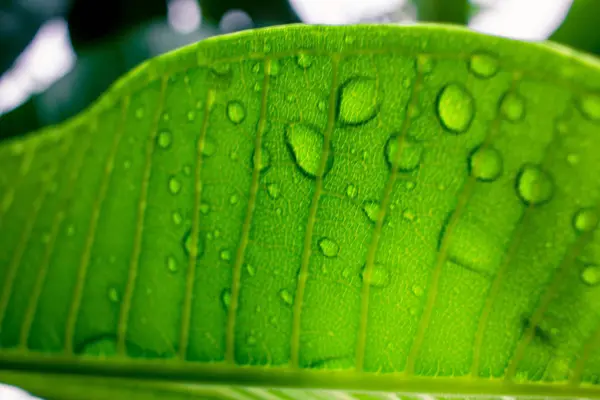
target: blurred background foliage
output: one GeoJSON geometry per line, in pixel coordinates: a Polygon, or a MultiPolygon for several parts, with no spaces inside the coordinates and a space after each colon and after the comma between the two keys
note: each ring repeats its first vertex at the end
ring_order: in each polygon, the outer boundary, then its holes
{"type": "Polygon", "coordinates": [[[50,124],[61,122],[89,105],[120,76],[142,61],[175,48],[216,35],[257,27],[294,23],[348,24],[353,23],[413,23],[417,21],[434,21],[466,25],[478,31],[526,40],[553,40],[591,53],[600,54],[600,0],[309,0],[4,0],[0,1],[0,139],[17,136],[50,124]]]}

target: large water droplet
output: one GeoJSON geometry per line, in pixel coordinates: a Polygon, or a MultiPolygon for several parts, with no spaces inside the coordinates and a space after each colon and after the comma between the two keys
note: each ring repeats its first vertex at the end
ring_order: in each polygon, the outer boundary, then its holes
{"type": "Polygon", "coordinates": [[[580,105],[581,110],[584,115],[588,118],[592,120],[600,120],[600,95],[593,94],[589,94],[581,98],[580,105]]]}
{"type": "MultiPolygon", "coordinates": [[[[371,273],[370,285],[374,287],[383,288],[389,285],[390,281],[390,272],[388,268],[381,264],[375,264],[372,266],[371,273]]],[[[363,281],[365,278],[366,264],[361,274],[363,281]]]]}
{"type": "Polygon", "coordinates": [[[301,54],[297,56],[297,62],[298,66],[304,69],[307,69],[312,66],[313,60],[314,62],[314,57],[310,55],[303,53],[301,53],[301,54]]]}
{"type": "Polygon", "coordinates": [[[325,237],[321,238],[318,242],[319,247],[324,256],[332,258],[337,256],[339,252],[339,246],[336,242],[329,238],[325,237]]]}
{"type": "Polygon", "coordinates": [[[463,133],[468,130],[475,115],[475,103],[472,96],[462,84],[453,83],[444,87],[438,96],[436,105],[438,117],[443,127],[449,131],[456,134],[463,133]]]}
{"type": "Polygon", "coordinates": [[[600,283],[600,266],[595,265],[591,264],[592,265],[586,265],[581,274],[581,278],[584,283],[590,286],[594,286],[600,283]]]}
{"type": "Polygon", "coordinates": [[[380,204],[378,202],[374,201],[366,201],[363,205],[363,210],[371,222],[376,222],[377,220],[380,208],[380,204]]]}
{"type": "Polygon", "coordinates": [[[600,218],[597,212],[594,208],[587,208],[578,210],[574,217],[573,222],[575,229],[581,233],[590,232],[596,229],[599,223],[600,218]]]}
{"type": "Polygon", "coordinates": [[[472,73],[478,77],[483,78],[489,78],[494,76],[497,72],[499,68],[499,64],[498,59],[490,54],[484,53],[479,53],[473,55],[470,59],[469,64],[469,68],[472,73]]]}
{"type": "Polygon", "coordinates": [[[503,98],[500,105],[500,110],[503,116],[508,120],[512,122],[516,122],[522,120],[525,115],[525,101],[523,97],[519,94],[512,92],[508,92],[503,98]]]}
{"type": "Polygon", "coordinates": [[[282,289],[279,293],[279,295],[281,299],[284,303],[288,305],[292,305],[293,303],[293,297],[288,290],[284,289],[282,289]]]}
{"type": "Polygon", "coordinates": [[[205,137],[203,144],[202,142],[201,154],[206,157],[210,157],[211,156],[215,153],[216,149],[216,144],[214,140],[209,137],[205,137]]]}
{"type": "MultiPolygon", "coordinates": [[[[261,149],[260,156],[260,161],[258,167],[259,172],[261,172],[261,173],[265,171],[269,168],[271,161],[271,156],[269,151],[264,147],[261,149]]],[[[256,159],[256,152],[253,153],[252,162],[252,164],[254,168],[254,166],[256,159]]]]}
{"type": "Polygon", "coordinates": [[[180,180],[173,176],[169,179],[168,183],[168,187],[171,194],[176,195],[181,191],[182,186],[180,180]]]}
{"type": "Polygon", "coordinates": [[[228,308],[230,304],[231,300],[231,291],[228,287],[227,289],[224,289],[221,293],[221,300],[226,309],[227,308],[228,308]]]}
{"type": "Polygon", "coordinates": [[[172,142],[172,135],[170,131],[166,130],[162,130],[158,133],[157,138],[157,143],[159,147],[165,149],[169,148],[172,142]]]}
{"type": "Polygon", "coordinates": [[[378,88],[377,82],[375,79],[363,77],[357,77],[349,80],[341,87],[340,92],[338,115],[340,121],[345,124],[352,125],[359,125],[367,122],[375,117],[379,109],[378,88]]]}
{"type": "Polygon", "coordinates": [[[227,115],[230,121],[235,124],[240,124],[244,120],[246,115],[246,111],[244,105],[239,101],[230,101],[227,105],[227,115]]]}
{"type": "Polygon", "coordinates": [[[388,140],[385,147],[385,153],[388,164],[390,168],[394,168],[394,164],[397,169],[404,172],[408,172],[416,169],[420,164],[423,151],[422,145],[406,137],[399,142],[399,135],[392,135],[388,140]],[[398,154],[398,149],[401,148],[401,154],[398,154]]]}
{"type": "Polygon", "coordinates": [[[517,177],[517,192],[520,198],[528,205],[537,205],[542,204],[550,200],[553,194],[554,188],[553,182],[549,175],[537,165],[527,164],[520,171],[517,177]]]}
{"type": "MultiPolygon", "coordinates": [[[[312,127],[304,124],[290,124],[286,130],[286,140],[288,146],[296,163],[303,172],[314,178],[318,174],[324,145],[324,138],[322,134],[312,127]]],[[[330,152],[323,176],[329,171],[333,162],[333,158],[330,152]]]]}
{"type": "Polygon", "coordinates": [[[479,147],[472,152],[469,161],[469,166],[471,174],[479,180],[488,182],[493,181],[501,175],[503,168],[503,163],[501,155],[498,150],[492,147],[479,147]]]}
{"type": "Polygon", "coordinates": [[[197,245],[195,251],[193,247],[192,232],[190,228],[184,236],[182,242],[185,253],[187,257],[194,257],[197,259],[203,255],[204,251],[204,243],[200,236],[197,239],[197,245]]]}

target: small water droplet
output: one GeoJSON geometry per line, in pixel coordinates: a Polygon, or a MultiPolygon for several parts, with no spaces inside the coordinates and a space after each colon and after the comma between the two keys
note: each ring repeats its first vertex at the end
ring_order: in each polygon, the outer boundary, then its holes
{"type": "Polygon", "coordinates": [[[576,154],[572,153],[567,155],[567,163],[571,165],[575,165],[579,163],[579,156],[576,154]]]}
{"type": "MultiPolygon", "coordinates": [[[[264,147],[262,147],[260,154],[260,159],[258,167],[259,172],[263,172],[267,170],[270,166],[271,160],[271,156],[269,150],[264,147]]],[[[253,167],[254,167],[256,160],[257,155],[254,151],[252,159],[252,163],[253,167]]]]}
{"type": "Polygon", "coordinates": [[[103,357],[115,355],[117,352],[116,339],[104,337],[97,340],[94,340],[86,344],[81,351],[81,353],[89,356],[96,356],[103,357]]]}
{"type": "MultiPolygon", "coordinates": [[[[292,154],[294,160],[300,169],[306,174],[311,177],[316,177],[319,171],[324,144],[324,138],[322,134],[310,126],[302,124],[290,124],[286,130],[286,139],[287,145],[292,154]]],[[[333,158],[330,151],[329,156],[323,174],[324,175],[329,171],[333,162],[333,158]]]]}
{"type": "Polygon", "coordinates": [[[219,63],[212,65],[211,69],[213,73],[217,74],[218,75],[225,75],[231,72],[231,65],[228,63],[219,63]]]}
{"type": "Polygon", "coordinates": [[[201,203],[199,207],[200,212],[205,215],[209,213],[210,211],[210,205],[206,203],[201,203]]]}
{"type": "Polygon", "coordinates": [[[228,308],[230,304],[231,300],[231,290],[227,288],[227,289],[222,290],[221,295],[221,300],[226,309],[227,308],[228,308]]]}
{"type": "Polygon", "coordinates": [[[182,215],[178,211],[174,211],[172,214],[172,219],[175,225],[180,225],[182,222],[182,215]]]}
{"type": "Polygon", "coordinates": [[[321,100],[317,102],[317,107],[319,111],[324,112],[327,110],[327,103],[325,101],[321,100]]]}
{"type": "Polygon", "coordinates": [[[260,92],[262,91],[262,87],[261,83],[257,82],[256,82],[253,87],[254,91],[256,92],[260,92]]]}
{"type": "Polygon", "coordinates": [[[405,184],[405,188],[409,191],[411,191],[415,189],[416,185],[413,181],[407,181],[405,184]]]}
{"type": "Polygon", "coordinates": [[[215,153],[216,149],[216,145],[214,141],[210,137],[206,137],[202,143],[198,143],[199,146],[201,146],[201,154],[206,157],[210,157],[211,156],[215,153]]]}
{"type": "Polygon", "coordinates": [[[496,180],[501,175],[503,168],[503,162],[499,151],[492,147],[477,147],[470,157],[469,162],[470,173],[476,178],[481,181],[490,182],[496,180]]]}
{"type": "Polygon", "coordinates": [[[169,148],[172,142],[172,135],[170,131],[166,130],[161,130],[158,134],[157,139],[157,143],[159,147],[165,149],[169,148]]]}
{"type": "Polygon", "coordinates": [[[580,105],[581,110],[585,117],[591,120],[600,120],[600,95],[594,94],[589,94],[581,98],[580,105]]]}
{"type": "Polygon", "coordinates": [[[293,297],[288,290],[284,289],[282,289],[281,291],[280,289],[279,295],[281,299],[284,303],[288,305],[292,305],[293,303],[293,297]]]}
{"type": "Polygon", "coordinates": [[[294,94],[293,93],[289,93],[286,97],[286,101],[290,102],[290,103],[294,102],[296,98],[294,94]]]}
{"type": "Polygon", "coordinates": [[[240,124],[244,120],[246,115],[246,111],[244,105],[239,101],[230,101],[227,105],[227,116],[232,123],[236,124],[240,124]]]}
{"type": "Polygon", "coordinates": [[[70,237],[74,236],[75,232],[75,228],[74,225],[70,224],[67,228],[66,233],[68,237],[70,237]]]}
{"type": "Polygon", "coordinates": [[[523,119],[525,115],[525,100],[519,93],[510,92],[505,94],[501,101],[500,110],[502,114],[508,121],[515,122],[519,121],[523,119]]]}
{"type": "Polygon", "coordinates": [[[116,303],[119,301],[120,297],[118,292],[116,288],[112,287],[108,289],[108,296],[110,301],[114,303],[116,303]]]}
{"type": "Polygon", "coordinates": [[[354,36],[350,35],[345,35],[344,40],[346,44],[353,44],[355,41],[356,40],[354,36]]]}
{"type": "Polygon", "coordinates": [[[438,96],[436,106],[437,114],[442,126],[447,130],[453,133],[458,134],[466,132],[469,128],[474,117],[475,111],[475,103],[472,96],[465,87],[457,83],[451,83],[443,88],[438,96]]]}
{"type": "Polygon", "coordinates": [[[220,256],[221,260],[226,261],[230,261],[231,259],[231,251],[227,249],[223,249],[222,251],[221,249],[220,256]]]}
{"type": "Polygon", "coordinates": [[[257,341],[257,340],[254,336],[250,335],[249,335],[246,340],[246,344],[249,346],[253,346],[256,345],[257,341]]]}
{"type": "Polygon", "coordinates": [[[403,219],[404,219],[410,222],[414,221],[416,218],[416,216],[414,212],[409,209],[405,209],[407,210],[404,210],[402,215],[403,219]]]}
{"type": "Polygon", "coordinates": [[[219,238],[220,237],[222,232],[218,228],[216,229],[215,229],[213,233],[215,238],[219,238]]]}
{"type": "Polygon", "coordinates": [[[229,200],[230,200],[230,204],[233,205],[237,204],[239,201],[239,196],[235,194],[231,196],[229,200]]]}
{"type": "Polygon", "coordinates": [[[399,143],[399,135],[392,135],[386,143],[385,150],[386,159],[390,168],[394,168],[394,164],[398,170],[405,172],[409,172],[414,170],[420,165],[423,149],[422,145],[406,138],[399,143]],[[398,149],[401,148],[401,154],[398,156],[398,149]]]}
{"type": "Polygon", "coordinates": [[[307,69],[311,67],[313,63],[314,59],[314,57],[305,53],[302,53],[297,56],[297,62],[298,66],[304,69],[307,69]]]}
{"type": "MultiPolygon", "coordinates": [[[[372,266],[371,273],[370,285],[374,287],[383,288],[389,285],[390,281],[390,272],[388,268],[381,264],[375,264],[372,266]]],[[[366,264],[362,272],[361,276],[363,280],[365,279],[366,269],[366,264]]]]}
{"type": "Polygon", "coordinates": [[[187,164],[183,166],[182,171],[185,176],[190,176],[191,174],[191,166],[188,164],[187,164]]]}
{"type": "Polygon", "coordinates": [[[248,273],[248,275],[253,276],[255,276],[256,272],[256,268],[252,265],[251,264],[247,264],[246,267],[246,269],[248,273]]]}
{"type": "Polygon", "coordinates": [[[193,110],[191,110],[187,112],[187,118],[189,122],[194,121],[196,116],[196,112],[193,110]]]}
{"type": "Polygon", "coordinates": [[[599,223],[600,218],[597,212],[594,208],[585,208],[576,212],[573,220],[574,228],[578,231],[582,233],[591,232],[597,228],[599,223]]]}
{"type": "Polygon", "coordinates": [[[324,256],[331,258],[335,257],[338,255],[339,251],[339,246],[336,242],[329,238],[325,237],[321,238],[318,242],[319,247],[324,256]]]}
{"type": "Polygon", "coordinates": [[[239,156],[237,152],[237,150],[232,150],[230,154],[230,158],[233,162],[234,161],[238,160],[239,156]]]}
{"type": "Polygon", "coordinates": [[[193,230],[189,229],[184,236],[182,242],[185,253],[187,257],[192,257],[198,259],[203,255],[204,251],[204,242],[198,236],[196,249],[193,248],[192,231],[193,230]]]}
{"type": "Polygon", "coordinates": [[[494,76],[498,71],[499,67],[499,63],[498,59],[494,56],[490,54],[486,53],[478,53],[471,56],[469,63],[469,68],[471,72],[475,75],[480,78],[490,78],[494,76]]]}
{"type": "Polygon", "coordinates": [[[585,266],[581,274],[581,278],[584,283],[590,286],[594,286],[600,283],[600,266],[592,264],[585,266]]]}
{"type": "Polygon", "coordinates": [[[267,71],[268,75],[272,76],[276,76],[279,74],[280,70],[280,64],[278,60],[273,59],[267,65],[268,69],[267,71]]]}
{"type": "Polygon", "coordinates": [[[166,122],[168,122],[170,119],[170,114],[167,112],[163,112],[162,116],[162,120],[166,122]]]}
{"type": "Polygon", "coordinates": [[[407,89],[411,87],[412,83],[411,79],[407,77],[404,77],[402,81],[402,85],[404,89],[407,89]]]}
{"type": "Polygon", "coordinates": [[[276,213],[278,216],[282,216],[283,212],[282,208],[278,208],[276,209],[276,213]]]}
{"type": "Polygon", "coordinates": [[[413,316],[417,315],[418,311],[419,310],[415,307],[411,307],[409,310],[410,315],[413,316]]]}
{"type": "Polygon", "coordinates": [[[338,118],[343,123],[349,125],[360,125],[366,123],[376,116],[379,110],[378,87],[376,79],[361,77],[356,77],[349,80],[341,86],[339,97],[338,118]]]}
{"type": "Polygon", "coordinates": [[[419,55],[417,58],[417,67],[418,71],[425,75],[431,73],[433,70],[435,65],[434,61],[431,56],[425,55],[419,55]]]}
{"type": "Polygon", "coordinates": [[[526,204],[531,205],[539,205],[549,201],[553,194],[554,188],[553,182],[549,175],[537,165],[528,164],[522,167],[517,177],[517,192],[522,201],[526,204]]]}
{"type": "Polygon", "coordinates": [[[142,119],[144,117],[145,111],[143,107],[138,107],[135,112],[135,117],[138,119],[142,119]]]}
{"type": "Polygon", "coordinates": [[[374,201],[368,201],[363,204],[363,210],[370,221],[375,223],[377,220],[380,208],[380,204],[378,202],[374,201]]]}
{"type": "Polygon", "coordinates": [[[176,195],[180,192],[182,187],[181,183],[175,176],[171,176],[168,182],[168,187],[171,194],[176,195]]]}
{"type": "Polygon", "coordinates": [[[423,288],[421,286],[415,285],[412,287],[412,291],[413,293],[416,297],[420,297],[423,296],[424,292],[423,288]]]}
{"type": "Polygon", "coordinates": [[[178,271],[178,269],[177,262],[173,256],[168,256],[166,260],[167,269],[171,272],[174,273],[178,271]]]}
{"type": "Polygon", "coordinates": [[[346,194],[349,198],[353,199],[357,197],[358,193],[358,190],[356,186],[352,184],[349,184],[346,189],[346,194]]]}
{"type": "Polygon", "coordinates": [[[267,185],[267,191],[269,195],[272,199],[276,199],[279,197],[280,193],[280,186],[276,183],[272,183],[267,185]]]}
{"type": "Polygon", "coordinates": [[[129,160],[125,160],[123,164],[124,169],[127,170],[131,167],[131,161],[129,160]]]}

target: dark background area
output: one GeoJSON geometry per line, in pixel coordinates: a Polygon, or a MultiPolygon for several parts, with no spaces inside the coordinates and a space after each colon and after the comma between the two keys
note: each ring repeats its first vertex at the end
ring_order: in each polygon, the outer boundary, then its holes
{"type": "MultiPolygon", "coordinates": [[[[0,0],[0,82],[11,78],[34,39],[54,20],[54,30],[66,27],[72,51],[72,59],[57,55],[57,62],[69,63],[68,72],[26,94],[18,79],[13,83],[14,89],[23,91],[21,104],[12,109],[0,109],[0,139],[17,136],[48,125],[60,122],[85,108],[107,89],[113,81],[144,60],[178,47],[216,35],[250,28],[311,21],[301,17],[299,4],[301,0],[28,0],[0,0]],[[198,13],[200,20],[191,14],[198,13]]],[[[379,11],[376,4],[363,15],[351,18],[343,17],[342,10],[328,9],[329,14],[339,12],[340,18],[332,18],[337,23],[385,22],[390,23],[402,23],[418,21],[446,22],[465,25],[486,7],[493,8],[508,0],[469,1],[465,0],[398,0],[398,6],[379,11]]],[[[550,39],[591,53],[600,54],[600,0],[573,0],[572,6],[562,15],[556,29],[550,39]]],[[[570,0],[545,0],[540,7],[540,12],[557,2],[565,3],[570,0]]],[[[305,7],[316,7],[313,2],[306,2],[305,7]]],[[[329,0],[321,0],[325,10],[329,0]]],[[[52,65],[36,65],[43,69],[52,65]]],[[[523,5],[532,0],[520,0],[523,5]]],[[[341,1],[335,1],[339,9],[341,1]]],[[[0,90],[0,96],[8,95],[0,90]]]]}

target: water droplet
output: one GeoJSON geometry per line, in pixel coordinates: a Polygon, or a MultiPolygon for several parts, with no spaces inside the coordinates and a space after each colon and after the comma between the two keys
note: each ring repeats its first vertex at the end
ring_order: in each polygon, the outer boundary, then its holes
{"type": "Polygon", "coordinates": [[[349,198],[354,199],[358,194],[358,190],[356,186],[352,184],[349,184],[346,189],[346,193],[349,198]]]}
{"type": "Polygon", "coordinates": [[[471,154],[469,162],[470,173],[480,181],[490,182],[496,180],[501,175],[503,168],[503,163],[501,155],[499,151],[492,147],[478,147],[471,154]]]}
{"type": "Polygon", "coordinates": [[[239,157],[237,151],[238,150],[232,150],[230,154],[230,158],[232,161],[236,161],[239,157]]]}
{"type": "Polygon", "coordinates": [[[314,57],[310,55],[303,53],[302,53],[297,56],[297,62],[298,66],[304,69],[307,69],[312,66],[313,60],[314,62],[314,57]]]}
{"type": "Polygon", "coordinates": [[[505,94],[501,102],[500,109],[503,116],[508,120],[512,122],[516,122],[522,120],[525,115],[525,99],[519,94],[511,92],[505,94]]]}
{"type": "Polygon", "coordinates": [[[200,212],[205,215],[209,213],[210,209],[210,205],[206,203],[201,203],[199,207],[200,212]]]}
{"type": "Polygon", "coordinates": [[[192,231],[190,228],[186,233],[183,238],[182,244],[183,244],[184,251],[187,257],[192,257],[198,259],[203,255],[204,251],[204,242],[198,236],[196,249],[193,248],[193,244],[192,231]]]}
{"type": "Polygon", "coordinates": [[[219,63],[212,65],[211,69],[213,73],[217,74],[218,75],[225,75],[231,72],[231,65],[228,63],[219,63]]]}
{"type": "Polygon", "coordinates": [[[324,256],[332,258],[337,256],[339,252],[339,246],[336,242],[329,238],[325,237],[321,238],[318,242],[319,247],[324,256]]]}
{"type": "Polygon", "coordinates": [[[251,276],[255,276],[256,272],[256,268],[252,265],[251,264],[247,264],[246,267],[246,269],[249,275],[251,276]]]}
{"type": "MultiPolygon", "coordinates": [[[[309,176],[314,177],[318,175],[324,144],[324,138],[322,134],[310,126],[302,124],[290,124],[286,130],[286,141],[296,163],[301,170],[309,176]]],[[[324,176],[329,170],[333,162],[333,158],[330,151],[328,161],[325,167],[324,176]]]]}
{"type": "Polygon", "coordinates": [[[363,204],[363,210],[369,219],[370,221],[375,223],[377,220],[380,208],[380,204],[378,202],[374,201],[368,201],[363,204]]]}
{"type": "Polygon", "coordinates": [[[187,112],[187,118],[189,122],[194,121],[196,116],[196,112],[193,110],[191,110],[187,112]]]}
{"type": "Polygon", "coordinates": [[[226,309],[227,308],[228,308],[230,304],[231,300],[231,290],[229,289],[224,289],[221,293],[221,300],[226,309]]]}
{"type": "Polygon", "coordinates": [[[348,80],[340,89],[340,94],[338,114],[339,120],[343,123],[349,125],[358,125],[363,124],[375,117],[379,109],[378,89],[377,80],[370,78],[359,77],[348,80]]]}
{"type": "Polygon", "coordinates": [[[166,130],[163,130],[158,133],[157,140],[158,146],[164,149],[165,149],[169,148],[172,142],[172,135],[170,131],[166,130]]]}
{"type": "Polygon", "coordinates": [[[230,121],[235,124],[240,124],[245,119],[246,113],[245,108],[241,102],[237,101],[230,101],[227,105],[227,115],[230,121]]]}
{"type": "Polygon", "coordinates": [[[576,154],[572,153],[567,155],[567,163],[571,165],[575,165],[579,163],[579,156],[576,154]]]}
{"type": "Polygon", "coordinates": [[[262,87],[261,83],[257,82],[256,82],[253,87],[254,91],[256,92],[260,92],[262,91],[262,87]]]}
{"type": "Polygon", "coordinates": [[[294,94],[293,93],[289,93],[286,97],[286,100],[291,103],[295,101],[296,98],[294,94]]]}
{"type": "Polygon", "coordinates": [[[257,340],[254,336],[250,335],[249,335],[246,340],[246,344],[249,346],[253,346],[256,345],[257,341],[257,340]]]}
{"type": "Polygon", "coordinates": [[[405,184],[405,188],[409,191],[413,191],[416,186],[416,184],[412,181],[408,181],[405,184]]]}
{"type": "Polygon", "coordinates": [[[175,176],[171,176],[168,183],[168,187],[171,194],[175,195],[179,193],[180,193],[182,187],[181,183],[175,176]]]}
{"type": "Polygon", "coordinates": [[[407,210],[404,210],[402,215],[403,219],[404,219],[410,222],[414,221],[416,218],[416,216],[414,212],[409,209],[405,209],[407,210]]]}
{"type": "Polygon", "coordinates": [[[202,143],[198,143],[199,146],[203,146],[201,148],[201,154],[206,157],[210,157],[211,156],[215,153],[216,149],[216,145],[214,141],[210,137],[206,137],[204,141],[202,143]]]}
{"type": "Polygon", "coordinates": [[[187,164],[183,166],[182,171],[185,176],[190,176],[191,174],[191,166],[188,164],[187,164]]]}
{"type": "Polygon", "coordinates": [[[279,293],[279,295],[281,299],[284,303],[288,305],[292,305],[293,303],[293,297],[288,290],[284,289],[282,289],[279,293]]]}
{"type": "Polygon", "coordinates": [[[117,353],[116,339],[112,338],[103,337],[103,338],[86,343],[80,353],[90,356],[97,356],[104,357],[114,355],[117,353]]]}
{"type": "Polygon", "coordinates": [[[399,144],[399,135],[392,135],[386,143],[385,150],[386,159],[390,168],[394,168],[395,164],[397,169],[404,172],[408,172],[416,169],[420,165],[423,150],[422,145],[406,138],[399,144]],[[401,154],[398,156],[398,149],[401,148],[401,154]]]}
{"type": "Polygon", "coordinates": [[[268,184],[267,191],[269,195],[272,199],[276,199],[279,197],[280,193],[280,187],[279,185],[275,183],[268,184]]]}
{"type": "Polygon", "coordinates": [[[282,216],[283,212],[282,208],[278,208],[276,209],[276,213],[278,216],[282,216]]]}
{"type": "Polygon", "coordinates": [[[167,268],[170,272],[174,273],[178,271],[178,268],[177,263],[174,257],[172,256],[168,256],[166,260],[167,268]]]}
{"type": "Polygon", "coordinates": [[[526,164],[520,171],[517,177],[517,193],[524,203],[530,205],[539,205],[549,201],[553,194],[554,189],[554,185],[552,180],[548,174],[538,166],[529,164],[526,164]]]}
{"type": "Polygon", "coordinates": [[[600,95],[592,94],[588,94],[581,99],[580,104],[581,110],[585,117],[591,120],[600,120],[600,95]]]}
{"type": "Polygon", "coordinates": [[[167,112],[163,112],[162,116],[162,120],[166,122],[168,122],[170,119],[170,114],[167,112]]]}
{"type": "Polygon", "coordinates": [[[135,117],[138,119],[142,119],[144,117],[145,111],[143,107],[138,107],[135,112],[135,117]]]}
{"type": "Polygon", "coordinates": [[[124,169],[127,170],[131,167],[131,161],[129,160],[125,160],[123,164],[124,169]]]}
{"type": "MultiPolygon", "coordinates": [[[[374,287],[383,288],[389,285],[390,281],[390,273],[389,269],[382,265],[377,263],[372,266],[371,273],[370,285],[374,287]]],[[[366,269],[366,264],[361,275],[363,280],[365,279],[366,269]]]]}
{"type": "Polygon", "coordinates": [[[219,238],[220,237],[222,232],[220,231],[222,230],[216,229],[215,228],[213,235],[214,233],[214,237],[217,238],[219,238]]]}
{"type": "Polygon", "coordinates": [[[466,132],[469,128],[474,117],[475,111],[475,103],[471,94],[461,84],[453,83],[444,87],[438,96],[436,105],[438,118],[444,128],[453,133],[457,134],[466,132]]]}
{"type": "Polygon", "coordinates": [[[114,303],[116,303],[119,301],[120,297],[118,292],[116,288],[112,287],[108,289],[108,296],[110,301],[114,303]]]}
{"type": "Polygon", "coordinates": [[[600,218],[597,212],[594,208],[585,208],[578,211],[575,215],[573,220],[574,228],[581,233],[590,232],[596,229],[598,226],[600,218]]]}
{"type": "Polygon", "coordinates": [[[424,291],[422,287],[417,285],[414,285],[412,288],[412,290],[413,294],[417,297],[421,297],[424,293],[424,291]]]}
{"type": "Polygon", "coordinates": [[[591,264],[592,265],[586,265],[581,274],[581,278],[584,283],[590,286],[597,285],[600,281],[600,266],[595,265],[591,264]]]}
{"type": "Polygon", "coordinates": [[[230,261],[231,259],[231,251],[227,249],[225,249],[220,252],[220,256],[221,260],[226,261],[230,261]]]}
{"type": "Polygon", "coordinates": [[[180,225],[182,222],[182,214],[177,211],[176,211],[172,213],[172,219],[175,225],[180,225]]]}
{"type": "Polygon", "coordinates": [[[67,228],[66,233],[68,237],[70,237],[74,236],[75,232],[75,228],[74,225],[70,224],[67,228]]]}
{"type": "Polygon", "coordinates": [[[497,73],[499,68],[499,64],[498,59],[490,54],[484,53],[479,53],[473,55],[470,59],[469,64],[469,68],[471,72],[475,75],[480,78],[488,78],[492,77],[497,73]]]}
{"type": "Polygon", "coordinates": [[[419,55],[417,59],[417,70],[423,74],[428,74],[432,72],[434,67],[434,60],[430,57],[432,56],[424,55],[419,55]]]}
{"type": "Polygon", "coordinates": [[[319,111],[324,112],[327,110],[327,103],[325,101],[321,100],[317,102],[317,107],[319,111]]]}
{"type": "Polygon", "coordinates": [[[233,205],[237,204],[239,202],[239,198],[238,195],[235,194],[230,197],[230,204],[233,205]]]}
{"type": "MultiPolygon", "coordinates": [[[[260,156],[260,161],[258,167],[259,172],[263,172],[267,170],[270,166],[271,160],[271,156],[269,151],[264,147],[261,149],[260,156]]],[[[256,151],[253,155],[252,160],[252,164],[254,168],[254,166],[256,158],[256,151]]]]}
{"type": "Polygon", "coordinates": [[[268,75],[272,76],[276,76],[279,74],[280,70],[280,64],[278,60],[274,60],[273,58],[267,65],[267,71],[268,75]]]}

